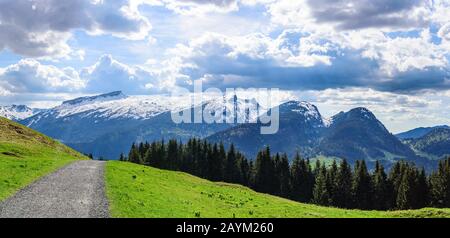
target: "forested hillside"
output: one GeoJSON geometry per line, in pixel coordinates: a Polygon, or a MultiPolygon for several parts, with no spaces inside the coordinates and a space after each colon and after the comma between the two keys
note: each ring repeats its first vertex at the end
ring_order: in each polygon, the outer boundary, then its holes
{"type": "Polygon", "coordinates": [[[313,164],[297,155],[290,164],[286,154],[271,154],[269,147],[259,152],[254,162],[246,158],[231,145],[229,151],[221,144],[211,144],[204,140],[191,139],[185,145],[174,140],[149,143],[133,144],[128,156],[121,155],[120,160],[147,165],[158,168],[186,172],[213,181],[220,181],[241,184],[260,192],[276,195],[298,201],[336,207],[347,208],[387,210],[394,209],[412,209],[430,206],[439,207],[450,207],[450,158],[439,163],[439,169],[428,176],[423,169],[402,161],[395,163],[390,171],[386,171],[382,165],[377,162],[374,171],[369,171],[364,161],[357,161],[353,169],[344,159],[340,163],[334,162],[328,167],[318,161],[313,164]]]}

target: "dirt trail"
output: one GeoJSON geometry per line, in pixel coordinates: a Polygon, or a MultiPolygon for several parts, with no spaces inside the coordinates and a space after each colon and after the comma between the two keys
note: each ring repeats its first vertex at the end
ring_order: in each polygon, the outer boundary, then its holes
{"type": "Polygon", "coordinates": [[[104,170],[105,162],[92,160],[88,161],[78,161],[66,166],[55,172],[38,180],[20,191],[13,196],[0,203],[0,217],[10,217],[14,218],[18,217],[27,218],[63,218],[67,217],[76,218],[104,218],[109,216],[108,207],[108,203],[105,195],[104,176],[104,170]]]}

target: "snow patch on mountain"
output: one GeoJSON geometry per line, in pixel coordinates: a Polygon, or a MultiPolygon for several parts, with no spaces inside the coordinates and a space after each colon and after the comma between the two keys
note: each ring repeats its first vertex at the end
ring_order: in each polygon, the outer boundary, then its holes
{"type": "Polygon", "coordinates": [[[93,118],[96,120],[121,119],[131,119],[142,120],[149,119],[165,112],[178,112],[188,108],[203,106],[207,112],[218,113],[222,113],[226,115],[227,121],[234,117],[234,122],[250,122],[256,120],[261,113],[265,111],[254,98],[248,98],[246,97],[238,98],[234,95],[227,95],[223,96],[204,94],[201,100],[198,95],[190,94],[178,96],[168,95],[128,96],[119,91],[116,92],[94,96],[78,98],[64,102],[60,105],[31,118],[26,122],[27,126],[31,126],[46,118],[66,119],[72,116],[76,116],[82,118],[93,118]]]}
{"type": "Polygon", "coordinates": [[[12,105],[10,106],[0,106],[0,116],[4,117],[11,120],[21,120],[32,116],[42,111],[40,110],[42,109],[36,109],[30,108],[24,105],[12,105]]]}
{"type": "Polygon", "coordinates": [[[82,97],[62,102],[63,105],[75,105],[88,104],[94,102],[108,101],[115,100],[124,99],[128,97],[120,91],[117,91],[109,93],[94,96],[82,97]]]}
{"type": "Polygon", "coordinates": [[[101,97],[99,100],[85,101],[73,104],[71,103],[64,103],[48,112],[52,114],[57,118],[66,117],[79,114],[82,114],[82,117],[112,118],[129,118],[141,120],[150,118],[167,111],[180,109],[181,110],[190,105],[189,100],[183,100],[183,98],[175,97],[169,97],[162,95],[154,95],[150,96],[142,96],[122,97],[122,96],[106,99],[101,97]]]}
{"type": "Polygon", "coordinates": [[[292,100],[287,102],[280,105],[282,111],[283,110],[289,110],[293,112],[298,114],[305,119],[305,122],[311,122],[315,124],[314,126],[317,127],[326,127],[328,123],[324,121],[317,107],[314,105],[310,103],[305,101],[300,101],[292,100]]]}
{"type": "Polygon", "coordinates": [[[322,122],[323,120],[324,125],[327,129],[329,127],[333,124],[334,120],[333,117],[328,118],[324,117],[322,117],[322,122]]]}

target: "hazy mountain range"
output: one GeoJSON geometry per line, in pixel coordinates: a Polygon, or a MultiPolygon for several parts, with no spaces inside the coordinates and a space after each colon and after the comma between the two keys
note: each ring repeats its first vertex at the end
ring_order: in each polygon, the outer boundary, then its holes
{"type": "Polygon", "coordinates": [[[16,121],[25,119],[30,117],[44,110],[38,109],[30,108],[24,105],[12,105],[10,106],[0,106],[0,116],[4,117],[11,120],[15,120],[16,121]]]}
{"type": "Polygon", "coordinates": [[[399,138],[402,139],[416,139],[424,136],[428,133],[435,129],[439,128],[450,129],[450,127],[446,125],[439,125],[441,126],[427,127],[421,127],[417,128],[404,132],[395,135],[399,138]]]}
{"type": "Polygon", "coordinates": [[[56,139],[84,153],[92,153],[97,157],[102,156],[109,159],[117,159],[121,152],[126,153],[133,142],[149,141],[174,138],[184,141],[192,137],[206,138],[211,141],[222,142],[227,145],[232,143],[249,157],[253,158],[259,150],[269,144],[273,152],[284,152],[292,156],[297,152],[306,158],[340,159],[345,158],[352,162],[358,159],[364,159],[368,161],[382,160],[386,165],[395,160],[405,159],[427,167],[433,166],[435,160],[450,154],[449,139],[450,135],[448,126],[439,126],[435,128],[419,128],[395,135],[391,134],[368,108],[356,108],[346,112],[341,112],[330,118],[323,118],[317,107],[307,102],[297,101],[290,101],[280,104],[280,128],[278,134],[268,135],[260,135],[261,123],[227,124],[199,124],[173,123],[171,117],[171,112],[197,108],[217,110],[225,103],[227,112],[237,109],[236,117],[254,120],[262,113],[271,109],[265,109],[254,100],[242,99],[235,96],[222,98],[210,98],[200,105],[192,105],[189,100],[161,95],[149,96],[128,96],[119,91],[96,96],[79,98],[63,102],[60,106],[45,110],[29,108],[25,106],[16,106],[0,107],[0,115],[17,121],[56,139]],[[246,106],[257,110],[243,110],[246,106]]]}

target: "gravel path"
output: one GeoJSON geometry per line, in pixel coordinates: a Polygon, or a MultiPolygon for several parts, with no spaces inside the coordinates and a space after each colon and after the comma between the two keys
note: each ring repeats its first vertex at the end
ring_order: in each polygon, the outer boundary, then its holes
{"type": "Polygon", "coordinates": [[[6,200],[0,203],[0,217],[42,218],[62,218],[66,217],[77,218],[103,218],[108,217],[108,203],[105,195],[104,176],[104,168],[105,162],[92,160],[90,161],[77,161],[64,167],[57,171],[33,183],[6,200]]]}

